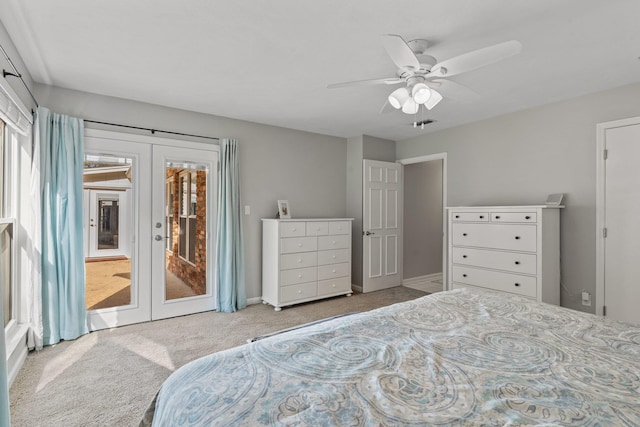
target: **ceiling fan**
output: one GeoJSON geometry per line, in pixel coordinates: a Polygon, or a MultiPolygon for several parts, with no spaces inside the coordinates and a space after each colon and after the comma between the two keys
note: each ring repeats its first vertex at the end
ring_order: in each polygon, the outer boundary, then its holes
{"type": "Polygon", "coordinates": [[[406,42],[400,35],[389,34],[383,37],[384,47],[393,62],[398,68],[394,77],[346,82],[327,85],[328,88],[337,88],[383,84],[393,85],[403,83],[404,87],[394,90],[388,97],[388,102],[394,109],[400,109],[407,114],[416,114],[422,105],[430,111],[444,98],[440,91],[444,91],[447,96],[454,97],[446,91],[456,92],[462,92],[469,89],[446,78],[477,69],[520,53],[522,46],[520,42],[512,40],[476,50],[439,62],[432,56],[425,53],[429,45],[428,41],[423,39],[417,39],[406,42]]]}

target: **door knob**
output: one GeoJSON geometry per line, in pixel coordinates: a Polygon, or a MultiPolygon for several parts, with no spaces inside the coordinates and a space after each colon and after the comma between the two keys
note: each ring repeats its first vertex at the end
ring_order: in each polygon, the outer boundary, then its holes
{"type": "Polygon", "coordinates": [[[369,236],[367,235],[374,235],[375,233],[368,231],[366,231],[365,234],[365,235],[369,236]]]}

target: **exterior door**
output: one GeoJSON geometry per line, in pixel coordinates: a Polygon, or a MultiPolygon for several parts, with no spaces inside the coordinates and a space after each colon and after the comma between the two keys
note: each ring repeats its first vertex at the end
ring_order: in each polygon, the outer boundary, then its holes
{"type": "Polygon", "coordinates": [[[604,251],[604,304],[607,316],[617,320],[640,323],[640,280],[640,227],[640,167],[640,124],[636,124],[605,129],[605,147],[607,154],[604,164],[604,186],[605,199],[604,217],[607,236],[603,239],[604,251]]]}
{"type": "Polygon", "coordinates": [[[87,207],[85,211],[85,242],[89,241],[88,256],[85,263],[86,279],[85,293],[90,329],[96,330],[151,320],[151,278],[150,273],[151,257],[150,252],[151,231],[148,225],[151,212],[151,176],[148,172],[151,164],[151,145],[119,140],[87,136],[85,140],[84,191],[87,207]],[[105,189],[119,187],[124,183],[129,187],[125,192],[110,191],[105,189]],[[131,202],[126,204],[120,194],[131,194],[131,202]],[[124,255],[114,259],[105,258],[105,254],[124,255]],[[129,248],[124,254],[117,249],[129,248]],[[97,231],[102,226],[102,235],[97,231]]]}
{"type": "Polygon", "coordinates": [[[88,230],[102,225],[102,235],[96,232],[94,240],[104,246],[97,251],[115,251],[115,246],[126,250],[124,256],[85,258],[87,310],[91,331],[214,309],[214,237],[218,154],[216,146],[135,135],[93,130],[87,130],[85,140],[85,161],[84,178],[86,243],[91,234],[88,230]],[[91,204],[96,208],[91,222],[91,204]],[[123,186],[128,187],[124,192],[120,191],[123,186]],[[118,215],[117,228],[114,219],[118,215]]]}
{"type": "Polygon", "coordinates": [[[402,195],[402,170],[400,164],[370,160],[363,160],[363,293],[402,285],[402,238],[403,234],[402,195]]]}
{"type": "Polygon", "coordinates": [[[213,229],[216,223],[214,207],[217,200],[216,188],[217,184],[218,152],[210,150],[188,149],[169,146],[153,146],[153,204],[152,281],[154,285],[152,293],[152,319],[159,319],[215,309],[214,279],[214,252],[213,229]]]}
{"type": "Polygon", "coordinates": [[[125,237],[121,242],[120,237],[127,235],[128,204],[126,191],[115,191],[89,190],[89,222],[88,226],[89,242],[89,257],[106,257],[123,256],[127,254],[127,242],[125,237]]]}

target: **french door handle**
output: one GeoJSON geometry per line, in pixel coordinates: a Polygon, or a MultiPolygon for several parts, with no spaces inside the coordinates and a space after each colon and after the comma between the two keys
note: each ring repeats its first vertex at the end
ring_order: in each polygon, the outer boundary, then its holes
{"type": "Polygon", "coordinates": [[[364,232],[363,234],[368,236],[370,235],[374,235],[375,233],[368,231],[364,232]]]}

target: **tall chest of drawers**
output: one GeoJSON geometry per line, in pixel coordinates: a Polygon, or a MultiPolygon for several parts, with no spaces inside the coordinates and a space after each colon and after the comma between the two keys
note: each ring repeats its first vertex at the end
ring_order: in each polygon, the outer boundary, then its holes
{"type": "Polygon", "coordinates": [[[332,218],[330,219],[262,219],[263,231],[262,254],[262,300],[264,304],[271,304],[277,312],[284,306],[340,295],[351,295],[351,232],[352,218],[332,218]]]}
{"type": "Polygon", "coordinates": [[[516,294],[540,301],[560,305],[560,207],[538,206],[493,206],[489,207],[448,207],[448,256],[447,289],[454,289],[462,287],[477,287],[516,294]]]}

